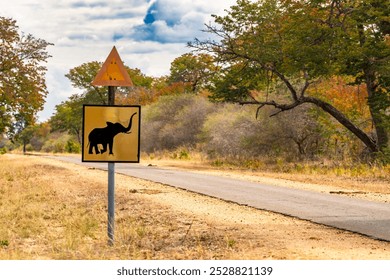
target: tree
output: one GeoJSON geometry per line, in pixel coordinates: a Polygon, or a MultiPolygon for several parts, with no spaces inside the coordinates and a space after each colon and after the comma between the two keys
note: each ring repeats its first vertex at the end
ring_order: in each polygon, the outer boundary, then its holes
{"type": "Polygon", "coordinates": [[[27,144],[30,142],[34,135],[38,127],[36,126],[30,125],[26,127],[19,133],[18,134],[15,140],[16,140],[22,144],[23,148],[23,154],[26,154],[27,149],[26,148],[27,144]]]}
{"type": "Polygon", "coordinates": [[[389,26],[387,17],[389,6],[382,0],[354,1],[324,0],[320,1],[265,0],[261,1],[238,0],[236,5],[231,7],[226,16],[214,16],[216,26],[206,25],[206,31],[218,37],[219,41],[210,40],[202,41],[196,40],[188,45],[199,51],[213,54],[217,62],[224,66],[221,77],[226,90],[218,97],[245,104],[256,104],[260,107],[271,106],[277,110],[272,115],[289,110],[306,103],[314,104],[329,114],[361,140],[372,153],[385,150],[388,143],[388,130],[384,129],[386,125],[385,112],[389,104],[389,26]],[[357,126],[339,110],[330,103],[308,93],[311,88],[322,79],[341,74],[354,75],[356,83],[364,83],[367,88],[370,111],[375,129],[375,137],[357,126]],[[239,68],[249,78],[237,79],[228,79],[233,68],[239,68]],[[237,95],[233,90],[240,86],[242,90],[237,95]],[[254,89],[263,94],[253,94],[254,89]]]}
{"type": "Polygon", "coordinates": [[[359,5],[348,7],[351,11],[351,24],[346,33],[350,36],[348,40],[344,40],[342,45],[345,49],[338,58],[341,63],[340,72],[356,76],[356,84],[365,83],[368,95],[368,103],[377,138],[376,143],[379,149],[383,150],[387,147],[389,139],[390,123],[390,117],[389,112],[385,113],[390,107],[390,65],[389,61],[390,55],[390,23],[389,19],[390,7],[388,0],[371,0],[367,1],[358,1],[359,5]]]}
{"type": "Polygon", "coordinates": [[[211,73],[215,72],[216,68],[212,56],[202,53],[198,55],[187,53],[175,59],[171,64],[169,80],[170,83],[188,83],[191,87],[193,92],[195,92],[207,85],[208,78],[211,73]]]}
{"type": "Polygon", "coordinates": [[[16,21],[9,18],[0,17],[0,133],[6,132],[11,137],[18,133],[26,127],[34,123],[37,111],[42,110],[47,92],[45,81],[45,74],[47,69],[44,64],[50,56],[46,50],[49,45],[53,45],[44,40],[35,38],[30,34],[24,34],[20,35],[16,21]]]}
{"type": "Polygon", "coordinates": [[[98,87],[91,84],[97,74],[102,66],[102,63],[95,61],[91,62],[88,62],[69,70],[69,73],[65,75],[71,82],[73,87],[83,90],[83,93],[79,96],[83,95],[86,99],[90,100],[90,103],[107,104],[107,89],[104,87],[98,87]]]}
{"type": "Polygon", "coordinates": [[[56,111],[54,115],[50,118],[49,122],[51,127],[53,131],[66,131],[73,135],[77,137],[79,144],[81,144],[82,116],[82,105],[86,102],[85,98],[79,96],[75,94],[70,97],[67,101],[65,101],[58,105],[56,105],[56,111]]]}

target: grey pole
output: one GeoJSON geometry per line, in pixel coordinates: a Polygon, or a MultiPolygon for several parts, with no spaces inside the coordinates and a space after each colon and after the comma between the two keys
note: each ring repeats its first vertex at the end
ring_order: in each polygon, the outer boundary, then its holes
{"type": "MultiPolygon", "coordinates": [[[[108,167],[108,229],[107,227],[108,233],[108,241],[109,245],[113,245],[114,243],[114,239],[115,217],[115,163],[108,162],[108,167]]],[[[109,85],[108,90],[108,105],[115,105],[115,87],[109,85]]]]}
{"type": "Polygon", "coordinates": [[[113,245],[114,243],[114,238],[115,216],[115,163],[108,162],[108,167],[108,241],[109,245],[113,245]]]}

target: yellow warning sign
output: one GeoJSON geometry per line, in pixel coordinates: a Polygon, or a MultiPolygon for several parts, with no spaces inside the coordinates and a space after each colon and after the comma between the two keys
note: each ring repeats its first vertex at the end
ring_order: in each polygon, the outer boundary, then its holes
{"type": "Polygon", "coordinates": [[[140,129],[141,109],[139,105],[129,106],[114,106],[92,105],[83,105],[83,133],[82,156],[82,161],[87,162],[129,162],[138,163],[140,159],[140,129]]]}
{"type": "Polygon", "coordinates": [[[133,86],[132,81],[128,74],[118,53],[114,46],[99,72],[98,73],[95,78],[92,82],[92,85],[97,86],[133,86]]]}

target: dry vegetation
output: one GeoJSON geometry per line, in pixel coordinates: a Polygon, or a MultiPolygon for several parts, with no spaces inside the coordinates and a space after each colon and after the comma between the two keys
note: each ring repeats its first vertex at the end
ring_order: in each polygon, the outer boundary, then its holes
{"type": "Polygon", "coordinates": [[[390,243],[375,240],[355,234],[272,213],[221,201],[159,184],[120,175],[116,176],[116,243],[112,247],[107,245],[106,227],[107,173],[102,171],[40,157],[7,154],[0,157],[0,259],[390,259],[390,243]]]}

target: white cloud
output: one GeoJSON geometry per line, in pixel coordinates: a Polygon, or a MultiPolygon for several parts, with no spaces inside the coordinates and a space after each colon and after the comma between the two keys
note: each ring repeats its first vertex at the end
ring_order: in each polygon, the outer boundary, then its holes
{"type": "Polygon", "coordinates": [[[48,62],[47,84],[49,92],[44,112],[40,113],[41,120],[47,119],[53,112],[54,106],[65,100],[73,93],[78,92],[71,87],[70,83],[64,76],[70,69],[90,61],[104,61],[114,44],[126,65],[133,68],[139,68],[145,74],[158,77],[169,73],[170,63],[177,57],[190,50],[186,46],[186,42],[203,35],[200,30],[204,28],[204,22],[209,23],[211,14],[220,14],[236,2],[232,0],[216,0],[212,1],[202,0],[114,0],[107,1],[101,0],[12,0],[0,6],[0,15],[15,19],[21,31],[32,34],[37,38],[44,39],[56,45],[47,48],[52,57],[48,62]],[[147,22],[148,13],[154,16],[153,21],[147,22]]]}
{"type": "Polygon", "coordinates": [[[156,41],[164,43],[169,42],[186,42],[191,40],[195,37],[202,38],[205,34],[201,31],[204,27],[204,23],[209,23],[212,19],[211,14],[221,14],[224,10],[236,2],[231,0],[223,1],[215,1],[210,5],[209,1],[191,0],[154,0],[150,5],[145,16],[143,23],[137,26],[127,34],[123,36],[128,36],[140,41],[156,41]]]}
{"type": "Polygon", "coordinates": [[[124,61],[126,65],[132,68],[137,68],[141,69],[143,73],[156,77],[157,77],[169,74],[170,65],[173,60],[180,55],[189,51],[185,44],[176,44],[172,43],[168,44],[162,44],[158,42],[137,42],[129,40],[123,40],[118,42],[118,51],[121,57],[124,61]]]}

